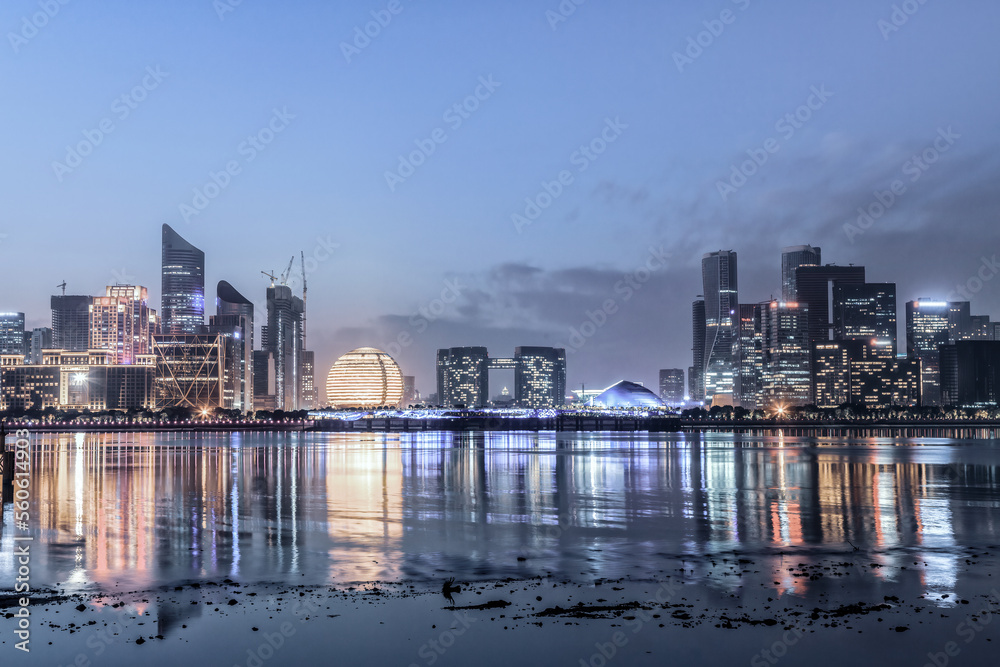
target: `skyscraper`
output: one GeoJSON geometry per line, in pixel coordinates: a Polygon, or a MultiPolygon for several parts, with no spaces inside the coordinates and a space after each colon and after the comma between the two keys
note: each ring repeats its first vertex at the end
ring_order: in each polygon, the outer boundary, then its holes
{"type": "Polygon", "coordinates": [[[906,303],[906,320],[907,352],[908,358],[920,361],[921,403],[928,406],[941,405],[940,369],[940,347],[950,342],[954,309],[949,302],[941,301],[920,300],[906,303]]]}
{"type": "Polygon", "coordinates": [[[833,323],[834,339],[839,341],[850,340],[862,341],[873,348],[878,356],[891,360],[896,358],[897,344],[896,287],[894,283],[872,283],[850,284],[838,282],[833,285],[833,323]]]}
{"type": "Polygon", "coordinates": [[[25,342],[25,315],[21,312],[10,312],[6,313],[0,313],[0,354],[26,355],[25,342]]]}
{"type": "Polygon", "coordinates": [[[303,300],[292,295],[292,289],[286,285],[273,285],[267,289],[267,325],[262,330],[262,349],[273,353],[275,368],[275,409],[290,411],[300,409],[302,386],[302,319],[304,308],[303,300]]]}
{"type": "Polygon", "coordinates": [[[236,359],[226,359],[233,366],[233,408],[245,411],[254,410],[253,397],[254,305],[226,281],[221,281],[217,284],[216,315],[210,325],[210,331],[214,333],[222,333],[224,329],[233,339],[233,346],[236,359]]]}
{"type": "Polygon", "coordinates": [[[738,316],[738,334],[734,352],[737,370],[735,394],[736,401],[741,407],[753,410],[761,407],[762,371],[762,304],[740,304],[738,316]]]}
{"type": "Polygon", "coordinates": [[[833,322],[832,305],[832,291],[835,284],[863,284],[865,280],[865,267],[825,265],[826,266],[801,266],[795,269],[796,295],[795,303],[808,305],[809,321],[808,331],[810,343],[830,340],[833,322]]]}
{"type": "Polygon", "coordinates": [[[685,395],[684,376],[684,369],[661,369],[659,372],[659,380],[660,398],[668,405],[679,405],[683,403],[685,395]]]}
{"type": "Polygon", "coordinates": [[[689,371],[689,395],[692,401],[704,402],[705,394],[704,376],[705,366],[705,338],[706,334],[705,323],[705,300],[700,297],[692,303],[692,313],[693,339],[692,350],[693,364],[689,371]]]}
{"type": "Polygon", "coordinates": [[[54,348],[76,352],[86,351],[90,343],[90,308],[94,297],[78,295],[53,295],[50,300],[50,305],[52,313],[52,344],[54,348]]]}
{"type": "Polygon", "coordinates": [[[152,335],[157,332],[158,324],[156,311],[148,307],[148,293],[146,287],[129,285],[107,286],[105,297],[93,297],[90,309],[90,334],[89,349],[106,350],[112,354],[115,364],[137,364],[138,356],[152,354],[152,335]]]}
{"type": "Polygon", "coordinates": [[[538,347],[516,347],[515,352],[515,401],[518,406],[529,408],[557,407],[564,405],[566,392],[566,354],[564,348],[538,347]]]}
{"type": "Polygon", "coordinates": [[[808,338],[808,307],[804,304],[771,301],[761,305],[762,335],[763,402],[765,406],[805,405],[811,402],[811,350],[808,338]]]}
{"type": "Polygon", "coordinates": [[[162,320],[162,334],[199,334],[204,323],[205,308],[204,287],[205,257],[203,252],[185,240],[168,225],[163,223],[162,230],[161,316],[162,320]]]}
{"type": "Polygon", "coordinates": [[[801,266],[821,266],[821,248],[805,245],[799,245],[782,248],[782,300],[786,302],[794,302],[798,300],[796,278],[796,269],[801,266]]]}
{"type": "Polygon", "coordinates": [[[717,395],[732,395],[736,370],[733,355],[733,347],[737,337],[736,317],[738,306],[737,252],[721,250],[703,255],[702,264],[705,316],[704,379],[705,399],[710,400],[717,395]]]}
{"type": "Polygon", "coordinates": [[[489,361],[487,347],[458,347],[437,350],[437,385],[439,401],[442,406],[448,407],[463,406],[471,408],[485,406],[489,399],[488,377],[489,361]]]}

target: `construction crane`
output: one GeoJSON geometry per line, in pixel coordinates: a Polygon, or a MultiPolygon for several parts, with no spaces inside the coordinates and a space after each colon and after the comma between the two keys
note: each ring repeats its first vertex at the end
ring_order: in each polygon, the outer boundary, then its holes
{"type": "Polygon", "coordinates": [[[56,285],[57,288],[61,288],[62,292],[62,295],[65,296],[67,284],[65,280],[60,284],[56,285]]]}
{"type": "Polygon", "coordinates": [[[274,275],[273,272],[261,271],[261,273],[265,276],[270,278],[271,280],[271,287],[274,287],[277,276],[274,275]]]}
{"type": "Polygon", "coordinates": [[[291,258],[287,268],[281,275],[281,285],[287,285],[288,278],[294,262],[294,254],[291,258]]]}
{"type": "Polygon", "coordinates": [[[307,299],[307,290],[306,275],[304,259],[304,251],[301,251],[301,264],[303,287],[303,303],[302,326],[303,348],[304,350],[308,349],[306,342],[307,341],[306,334],[307,330],[306,325],[307,309],[306,311],[307,299]]]}

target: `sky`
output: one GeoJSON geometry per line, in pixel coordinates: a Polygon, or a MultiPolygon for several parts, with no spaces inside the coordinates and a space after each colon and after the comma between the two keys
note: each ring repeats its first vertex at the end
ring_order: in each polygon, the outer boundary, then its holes
{"type": "Polygon", "coordinates": [[[504,358],[522,344],[567,347],[569,386],[604,387],[624,378],[655,386],[659,369],[691,365],[691,302],[701,291],[700,256],[722,248],[738,251],[740,301],[759,302],[780,294],[780,248],[806,243],[822,247],[824,262],[865,265],[872,282],[896,282],[901,318],[908,299],[969,297],[973,313],[1000,319],[1000,187],[999,5],[985,0],[846,0],[836,3],[730,0],[694,3],[587,0],[490,3],[415,0],[338,2],[9,0],[0,7],[0,81],[4,94],[0,109],[0,257],[6,269],[0,309],[26,312],[28,327],[50,326],[49,297],[65,279],[69,294],[98,294],[116,281],[145,285],[159,310],[160,226],[165,222],[206,253],[206,301],[213,302],[215,283],[227,279],[264,313],[266,271],[281,273],[296,256],[290,284],[301,289],[300,251],[307,257],[308,338],[321,378],[339,355],[362,345],[386,349],[425,394],[433,392],[436,348],[482,344],[504,358]],[[878,214],[858,221],[860,208],[878,214]]]}

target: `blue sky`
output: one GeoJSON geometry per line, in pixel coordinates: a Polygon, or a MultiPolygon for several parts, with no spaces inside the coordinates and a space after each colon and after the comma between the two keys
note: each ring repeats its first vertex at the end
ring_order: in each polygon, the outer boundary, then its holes
{"type": "MultiPolygon", "coordinates": [[[[338,355],[362,344],[388,348],[425,393],[432,391],[435,348],[486,343],[496,356],[509,356],[516,345],[570,345],[571,333],[613,298],[616,311],[569,357],[569,384],[601,386],[626,378],[654,384],[658,368],[690,365],[690,302],[699,292],[701,254],[729,247],[739,252],[742,302],[762,301],[779,290],[780,247],[804,242],[823,247],[825,262],[866,264],[870,280],[898,282],[899,303],[921,296],[946,297],[1000,250],[997,141],[1000,7],[984,0],[908,2],[906,21],[890,32],[893,2],[804,3],[719,0],[705,3],[585,2],[552,28],[560,2],[459,3],[398,0],[399,12],[348,63],[343,47],[389,2],[275,3],[247,0],[220,15],[221,1],[60,3],[14,0],[0,8],[0,80],[3,90],[0,168],[4,185],[0,253],[8,273],[0,309],[26,311],[29,326],[49,325],[48,297],[65,278],[71,292],[96,294],[119,279],[146,285],[159,305],[159,227],[165,221],[206,252],[209,286],[224,278],[262,307],[267,270],[281,271],[302,250],[308,257],[310,343],[323,373],[338,355]],[[907,189],[871,227],[853,236],[843,228],[896,179],[907,189]],[[778,147],[742,186],[723,200],[718,184],[771,138],[778,147]],[[565,171],[573,180],[532,223],[518,230],[511,219],[565,171]],[[436,132],[446,139],[393,191],[385,174],[436,132]],[[186,221],[181,209],[232,161],[240,170],[204,209],[186,221]],[[626,299],[615,285],[647,263],[651,247],[671,258],[626,299]],[[103,123],[112,130],[71,172],[54,165],[103,123]],[[950,128],[955,138],[913,182],[904,167],[950,128]],[[831,93],[790,136],[775,123],[808,102],[814,88],[831,93]],[[250,162],[247,138],[267,128],[278,110],[282,129],[250,162]],[[604,152],[582,162],[576,151],[600,137],[609,120],[620,129],[604,152]],[[477,92],[481,95],[458,127],[447,111],[477,92]],[[705,47],[679,70],[675,56],[700,38],[705,47]],[[451,302],[423,325],[419,321],[444,291],[451,302]]],[[[1000,318],[1000,277],[990,277],[973,293],[973,312],[1000,318]]]]}

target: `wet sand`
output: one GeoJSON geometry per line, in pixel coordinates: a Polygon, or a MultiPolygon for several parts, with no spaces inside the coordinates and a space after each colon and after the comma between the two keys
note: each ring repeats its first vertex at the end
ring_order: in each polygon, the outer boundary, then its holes
{"type": "MultiPolygon", "coordinates": [[[[663,664],[836,665],[993,665],[1000,642],[1000,624],[992,622],[1000,610],[1000,547],[964,553],[960,590],[939,596],[919,592],[906,575],[919,576],[924,564],[912,560],[884,579],[884,568],[858,551],[801,564],[794,556],[765,557],[724,552],[695,559],[678,558],[655,579],[620,579],[579,582],[543,577],[453,583],[450,601],[441,590],[445,582],[374,582],[343,587],[224,580],[180,582],[154,590],[66,596],[57,589],[40,592],[32,611],[31,663],[63,665],[282,665],[286,664],[485,665],[542,664],[548,665],[663,664]],[[802,595],[787,587],[807,582],[802,595]]],[[[8,634],[1,650],[18,662],[28,657],[15,649],[8,634]]]]}

